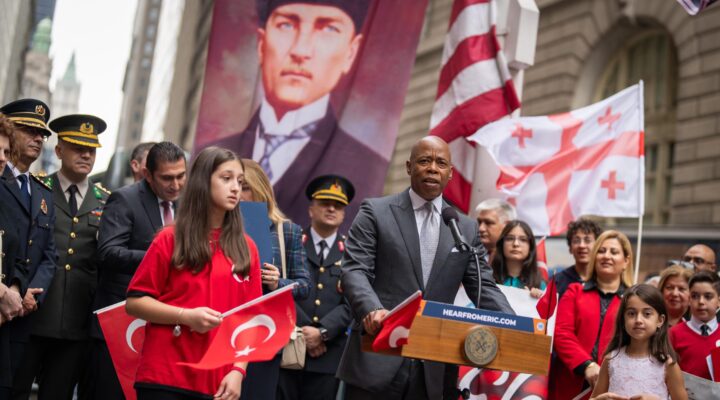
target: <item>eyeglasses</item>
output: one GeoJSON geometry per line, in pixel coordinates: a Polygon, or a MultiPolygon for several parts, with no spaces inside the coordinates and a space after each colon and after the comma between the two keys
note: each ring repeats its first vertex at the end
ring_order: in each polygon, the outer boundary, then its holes
{"type": "Polygon", "coordinates": [[[528,244],[530,239],[526,236],[510,236],[512,235],[504,237],[504,242],[507,243],[513,243],[517,241],[522,244],[528,244]]]}
{"type": "Polygon", "coordinates": [[[690,256],[684,256],[683,259],[683,261],[695,264],[695,265],[700,264],[705,264],[706,262],[706,260],[700,257],[690,256]]]}
{"type": "Polygon", "coordinates": [[[686,269],[694,270],[695,266],[693,263],[686,261],[674,259],[671,259],[666,262],[666,266],[669,267],[675,265],[681,266],[682,267],[686,269]]]}
{"type": "Polygon", "coordinates": [[[584,237],[576,237],[572,238],[571,243],[573,245],[579,245],[583,243],[587,245],[591,245],[594,243],[595,239],[588,236],[584,237]]]}

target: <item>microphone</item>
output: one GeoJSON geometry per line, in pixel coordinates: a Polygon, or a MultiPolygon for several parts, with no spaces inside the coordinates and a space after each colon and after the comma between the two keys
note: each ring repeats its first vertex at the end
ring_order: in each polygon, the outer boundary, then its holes
{"type": "Polygon", "coordinates": [[[456,210],[451,207],[447,207],[442,210],[442,218],[445,224],[449,227],[455,242],[455,247],[461,252],[471,252],[475,263],[478,282],[478,286],[475,307],[480,308],[481,301],[482,285],[481,264],[478,255],[478,249],[471,247],[463,236],[458,226],[459,216],[456,210]]]}
{"type": "Polygon", "coordinates": [[[458,224],[459,216],[457,212],[453,207],[447,207],[442,210],[442,217],[443,221],[449,228],[451,232],[455,242],[455,247],[460,251],[469,251],[470,247],[460,231],[458,224]]]}

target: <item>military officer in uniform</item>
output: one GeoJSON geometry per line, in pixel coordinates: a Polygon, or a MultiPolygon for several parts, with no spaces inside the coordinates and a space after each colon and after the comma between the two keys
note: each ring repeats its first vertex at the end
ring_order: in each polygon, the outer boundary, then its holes
{"type": "Polygon", "coordinates": [[[346,342],[346,332],[351,320],[350,308],[343,295],[340,285],[340,263],[343,255],[345,236],[339,235],[338,230],[344,219],[346,207],[354,196],[354,187],[347,179],[334,175],[323,175],[312,180],[305,191],[310,200],[309,213],[311,225],[306,231],[303,238],[309,266],[311,282],[309,296],[305,299],[297,302],[297,324],[302,328],[307,347],[306,362],[303,370],[281,369],[278,391],[278,399],[288,400],[300,399],[335,400],[339,382],[335,377],[336,370],[346,342]]]}
{"type": "Polygon", "coordinates": [[[39,383],[38,399],[72,399],[74,387],[78,382],[87,361],[89,334],[89,324],[97,281],[96,249],[99,225],[104,205],[110,193],[98,183],[92,184],[88,178],[95,162],[96,150],[100,145],[98,137],[106,128],[106,123],[96,116],[76,114],[63,116],[50,122],[49,128],[57,133],[59,140],[54,152],[61,161],[60,170],[45,179],[46,184],[52,188],[56,214],[54,234],[58,257],[57,270],[48,291],[42,308],[29,318],[31,322],[31,336],[23,359],[14,380],[13,395],[15,399],[27,399],[35,377],[39,383]]]}
{"type": "Polygon", "coordinates": [[[1,183],[9,193],[9,201],[3,203],[14,217],[22,243],[17,252],[27,268],[28,280],[28,287],[23,298],[23,310],[20,318],[13,319],[9,324],[11,328],[11,371],[15,372],[24,353],[24,349],[28,339],[30,326],[27,316],[36,311],[43,301],[55,273],[57,257],[53,234],[55,215],[51,189],[37,176],[28,172],[32,163],[39,158],[44,142],[51,133],[46,124],[50,116],[50,111],[44,102],[33,99],[23,99],[12,102],[0,107],[0,112],[13,123],[14,143],[16,150],[2,172],[1,183]]]}

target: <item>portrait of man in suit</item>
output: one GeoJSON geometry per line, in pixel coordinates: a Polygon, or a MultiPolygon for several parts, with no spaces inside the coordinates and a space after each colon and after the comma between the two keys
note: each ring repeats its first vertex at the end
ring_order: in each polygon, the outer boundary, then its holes
{"type": "Polygon", "coordinates": [[[360,51],[364,37],[361,31],[371,0],[258,0],[257,56],[261,72],[262,100],[247,126],[240,134],[233,135],[212,144],[231,149],[258,162],[271,180],[281,209],[298,223],[307,222],[307,212],[296,200],[315,176],[326,174],[340,174],[357,183],[360,197],[379,193],[380,185],[367,176],[383,176],[388,161],[368,146],[341,128],[331,102],[331,93],[352,69],[360,51]]]}
{"type": "Polygon", "coordinates": [[[379,398],[396,400],[457,398],[457,367],[435,362],[413,360],[362,351],[361,346],[361,333],[375,335],[380,329],[383,317],[393,308],[418,290],[422,291],[424,300],[452,303],[461,282],[474,302],[477,297],[478,289],[482,286],[479,308],[513,314],[512,308],[495,283],[480,240],[477,222],[464,215],[459,215],[458,228],[480,252],[480,277],[469,252],[454,251],[454,241],[450,230],[441,220],[442,210],[450,206],[442,197],[442,193],[452,175],[451,155],[447,143],[439,137],[427,136],[418,141],[412,148],[406,167],[410,180],[410,188],[398,194],[365,200],[350,229],[342,264],[342,288],[354,315],[354,323],[338,369],[338,378],[347,382],[347,400],[369,400],[379,398]]]}

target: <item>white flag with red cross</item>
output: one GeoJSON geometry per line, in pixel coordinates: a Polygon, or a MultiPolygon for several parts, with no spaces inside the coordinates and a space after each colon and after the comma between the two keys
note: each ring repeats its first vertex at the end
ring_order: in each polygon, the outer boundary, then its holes
{"type": "Polygon", "coordinates": [[[568,113],[537,117],[524,117],[497,121],[484,127],[469,138],[486,148],[501,170],[496,186],[517,206],[518,218],[528,222],[536,235],[555,235],[565,232],[567,223],[585,214],[610,217],[640,217],[644,210],[644,134],[643,87],[641,82],[602,101],[568,113]]]}

